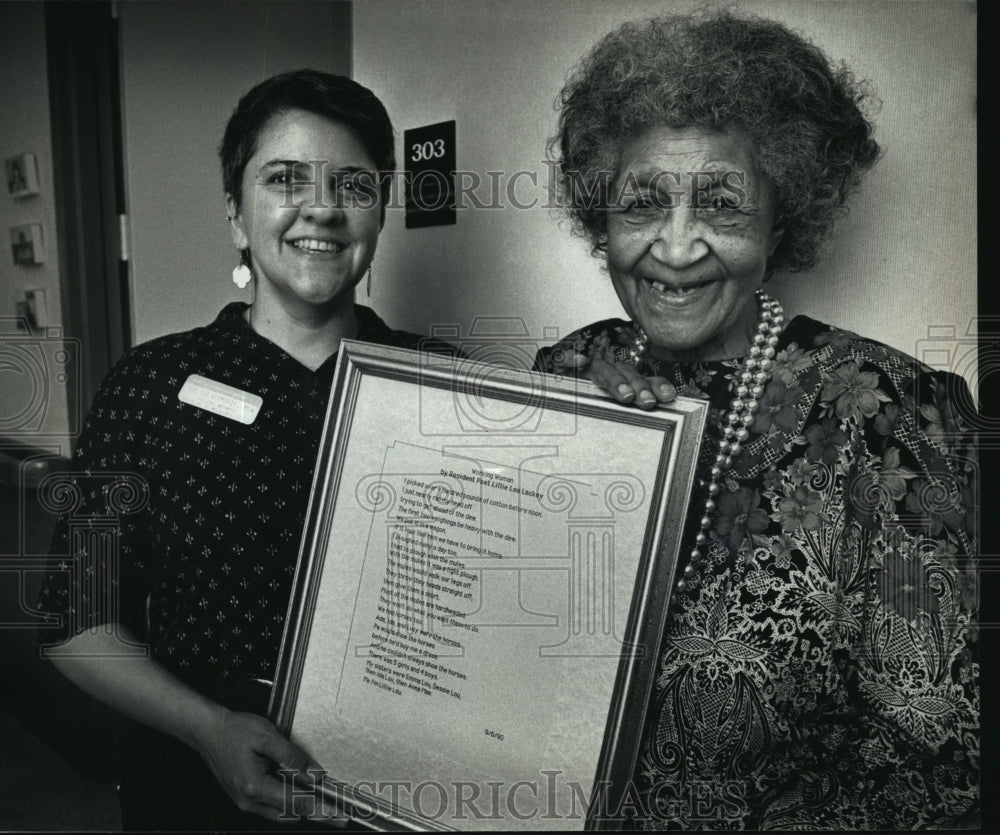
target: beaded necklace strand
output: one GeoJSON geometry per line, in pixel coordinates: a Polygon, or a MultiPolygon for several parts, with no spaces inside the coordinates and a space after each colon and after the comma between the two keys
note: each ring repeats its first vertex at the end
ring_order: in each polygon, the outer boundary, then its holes
{"type": "MultiPolygon", "coordinates": [[[[743,370],[736,375],[730,387],[735,396],[730,403],[730,410],[725,417],[722,435],[707,484],[707,496],[694,549],[690,553],[682,577],[677,583],[678,590],[683,590],[696,573],[698,567],[704,556],[703,549],[708,543],[713,514],[716,509],[716,497],[720,491],[723,474],[731,468],[734,458],[739,456],[754,424],[759,406],[759,400],[771,378],[773,361],[784,320],[783,309],[780,303],[761,290],[755,293],[759,309],[759,318],[749,355],[745,361],[743,370]]],[[[638,368],[649,349],[649,338],[638,324],[634,324],[636,334],[629,352],[632,363],[638,368]]]]}

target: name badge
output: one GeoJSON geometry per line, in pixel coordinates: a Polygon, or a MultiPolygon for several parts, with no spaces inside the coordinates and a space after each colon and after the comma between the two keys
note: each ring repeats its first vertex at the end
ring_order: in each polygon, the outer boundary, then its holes
{"type": "Polygon", "coordinates": [[[260,411],[263,401],[259,395],[253,394],[197,374],[192,374],[185,381],[178,395],[178,399],[182,402],[247,425],[252,424],[260,411]]]}

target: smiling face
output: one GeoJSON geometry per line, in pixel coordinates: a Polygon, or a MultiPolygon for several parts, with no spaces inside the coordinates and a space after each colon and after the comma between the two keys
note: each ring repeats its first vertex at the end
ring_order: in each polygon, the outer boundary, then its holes
{"type": "Polygon", "coordinates": [[[648,130],[622,149],[613,195],[621,195],[607,213],[607,264],[616,291],[626,311],[649,335],[653,354],[661,358],[682,361],[699,361],[737,357],[747,352],[757,315],[753,295],[764,279],[767,259],[780,240],[781,232],[773,229],[773,199],[770,185],[754,166],[751,144],[738,133],[661,126],[648,130]]]}
{"type": "Polygon", "coordinates": [[[372,262],[380,228],[380,214],[373,172],[377,166],[349,127],[308,111],[293,110],[275,115],[262,129],[255,152],[243,172],[239,210],[230,195],[227,202],[232,220],[233,241],[239,249],[249,249],[254,276],[258,279],[255,304],[276,304],[296,318],[323,316],[354,303],[352,291],[372,262]]]}

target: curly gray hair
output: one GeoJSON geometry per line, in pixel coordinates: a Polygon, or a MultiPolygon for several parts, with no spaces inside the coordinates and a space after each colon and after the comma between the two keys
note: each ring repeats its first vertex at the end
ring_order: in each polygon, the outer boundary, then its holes
{"type": "Polygon", "coordinates": [[[590,199],[601,176],[615,178],[620,148],[649,128],[658,125],[743,130],[752,143],[756,162],[775,188],[775,223],[785,233],[768,263],[768,269],[805,270],[813,265],[839,211],[881,153],[867,113],[875,103],[866,83],[857,81],[845,65],[834,66],[820,49],[778,22],[717,11],[665,16],[625,24],[602,39],[577,67],[558,96],[559,132],[549,141],[550,151],[556,148],[562,196],[577,232],[590,240],[595,255],[607,247],[606,207],[590,199]]]}

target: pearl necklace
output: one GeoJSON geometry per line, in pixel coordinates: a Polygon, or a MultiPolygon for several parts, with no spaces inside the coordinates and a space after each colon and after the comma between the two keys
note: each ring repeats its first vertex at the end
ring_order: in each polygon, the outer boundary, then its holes
{"type": "MultiPolygon", "coordinates": [[[[749,355],[731,387],[735,384],[734,398],[730,403],[730,410],[724,419],[723,432],[707,484],[707,496],[694,549],[689,553],[689,560],[677,585],[678,590],[683,590],[696,573],[699,564],[704,556],[702,550],[708,543],[713,514],[716,509],[716,497],[720,491],[723,474],[732,466],[733,460],[743,451],[743,445],[749,438],[759,406],[759,400],[771,378],[771,371],[778,341],[784,322],[783,309],[780,303],[761,290],[757,290],[756,295],[760,311],[758,323],[749,355]]],[[[637,333],[629,352],[632,363],[638,368],[648,350],[649,338],[636,323],[637,333]]],[[[699,485],[706,486],[703,479],[699,485]]]]}

